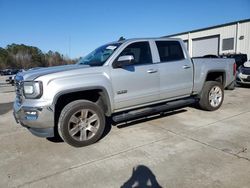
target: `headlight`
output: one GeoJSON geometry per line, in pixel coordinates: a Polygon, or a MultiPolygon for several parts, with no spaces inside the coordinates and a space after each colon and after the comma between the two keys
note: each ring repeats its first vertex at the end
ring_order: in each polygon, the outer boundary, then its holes
{"type": "Polygon", "coordinates": [[[36,99],[41,97],[42,95],[42,82],[37,82],[37,81],[35,82],[24,82],[23,87],[23,91],[25,98],[30,99],[36,99]]]}

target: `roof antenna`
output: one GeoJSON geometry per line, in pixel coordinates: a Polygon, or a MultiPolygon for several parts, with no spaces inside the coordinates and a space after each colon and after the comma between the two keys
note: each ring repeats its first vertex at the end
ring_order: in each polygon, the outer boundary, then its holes
{"type": "Polygon", "coordinates": [[[126,40],[123,36],[121,36],[118,41],[118,42],[126,40]]]}

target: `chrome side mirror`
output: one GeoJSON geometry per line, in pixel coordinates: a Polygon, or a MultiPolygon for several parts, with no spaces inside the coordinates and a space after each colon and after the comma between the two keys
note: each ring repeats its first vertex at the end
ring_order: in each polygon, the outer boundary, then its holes
{"type": "Polygon", "coordinates": [[[115,62],[113,67],[115,68],[119,68],[133,64],[134,60],[134,56],[132,55],[122,55],[124,56],[120,56],[116,62],[115,62]]]}

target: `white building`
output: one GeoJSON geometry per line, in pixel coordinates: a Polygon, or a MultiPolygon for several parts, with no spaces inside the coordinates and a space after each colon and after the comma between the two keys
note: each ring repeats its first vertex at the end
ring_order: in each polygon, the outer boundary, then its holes
{"type": "Polygon", "coordinates": [[[197,57],[206,55],[210,54],[215,55],[219,55],[231,53],[242,53],[247,54],[249,60],[250,58],[250,19],[244,19],[246,20],[241,20],[234,22],[214,26],[195,30],[190,31],[176,34],[165,36],[163,37],[181,38],[185,43],[189,52],[192,57],[197,57]]]}

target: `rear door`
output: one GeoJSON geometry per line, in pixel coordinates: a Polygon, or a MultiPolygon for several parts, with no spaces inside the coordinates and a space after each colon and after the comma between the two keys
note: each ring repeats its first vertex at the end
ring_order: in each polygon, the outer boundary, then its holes
{"type": "Polygon", "coordinates": [[[155,41],[155,43],[159,53],[159,57],[160,63],[159,61],[158,66],[160,73],[160,99],[167,99],[181,97],[190,95],[192,91],[193,83],[193,66],[190,59],[183,53],[183,48],[179,41],[167,41],[161,40],[163,41],[155,41]]]}
{"type": "Polygon", "coordinates": [[[112,83],[114,94],[115,109],[118,110],[124,108],[131,107],[144,104],[158,100],[159,96],[159,76],[158,65],[153,63],[150,45],[149,41],[143,41],[141,42],[135,42],[130,44],[126,47],[124,49],[116,59],[117,59],[121,56],[126,55],[133,55],[135,59],[134,64],[120,68],[111,68],[111,73],[112,83]]]}

